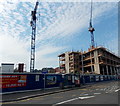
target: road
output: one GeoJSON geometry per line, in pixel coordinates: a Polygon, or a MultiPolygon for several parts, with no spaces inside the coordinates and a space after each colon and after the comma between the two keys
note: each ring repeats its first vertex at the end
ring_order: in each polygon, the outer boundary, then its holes
{"type": "Polygon", "coordinates": [[[65,104],[118,104],[118,97],[120,89],[118,82],[119,83],[118,81],[113,81],[111,82],[102,82],[95,84],[92,85],[92,86],[85,88],[72,90],[70,91],[62,92],[48,95],[40,96],[36,97],[23,100],[19,101],[10,102],[6,103],[2,103],[5,104],[52,104],[50,105],[55,106],[65,104]]]}

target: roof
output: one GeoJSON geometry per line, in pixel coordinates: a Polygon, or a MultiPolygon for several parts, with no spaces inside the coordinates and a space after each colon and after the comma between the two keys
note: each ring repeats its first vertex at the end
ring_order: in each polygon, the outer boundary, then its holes
{"type": "Polygon", "coordinates": [[[63,53],[59,55],[57,56],[60,57],[65,55],[65,53],[63,53]]]}
{"type": "MultiPolygon", "coordinates": [[[[117,57],[118,58],[120,58],[120,56],[117,55],[106,48],[101,46],[97,47],[91,49],[90,47],[88,50],[89,51],[84,51],[83,54],[86,54],[96,50],[101,49],[117,57]]],[[[81,52],[77,51],[79,52],[72,51],[67,53],[70,53],[68,54],[76,53],[77,55],[77,53],[81,54],[81,52]]],[[[59,57],[65,56],[65,53],[63,53],[58,56],[59,57]]]]}
{"type": "Polygon", "coordinates": [[[79,54],[79,52],[75,52],[73,51],[68,54],[79,54]]]}
{"type": "Polygon", "coordinates": [[[14,65],[14,63],[1,63],[1,65],[14,65]]]}
{"type": "Polygon", "coordinates": [[[120,58],[119,56],[118,56],[114,53],[109,50],[108,49],[101,46],[91,49],[89,49],[86,53],[86,51],[82,54],[90,53],[88,52],[94,51],[100,49],[101,49],[117,57],[118,58],[120,58]]]}

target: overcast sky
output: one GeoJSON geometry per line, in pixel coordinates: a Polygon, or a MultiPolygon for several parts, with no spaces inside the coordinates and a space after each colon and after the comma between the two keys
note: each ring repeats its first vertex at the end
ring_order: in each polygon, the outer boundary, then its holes
{"type": "MultiPolygon", "coordinates": [[[[89,22],[90,16],[90,2],[62,2],[59,0],[55,0],[59,2],[54,2],[40,2],[39,5],[37,12],[37,24],[36,47],[36,51],[35,68],[40,69],[44,67],[58,67],[58,55],[64,52],[74,50],[72,51],[82,50],[80,49],[86,50],[89,48],[91,43],[90,34],[88,31],[89,22]]],[[[29,71],[30,61],[30,54],[31,32],[31,28],[30,24],[31,16],[31,12],[34,8],[35,4],[35,0],[31,2],[28,0],[25,2],[18,0],[5,0],[3,1],[5,2],[1,1],[0,6],[0,14],[1,12],[0,19],[0,63],[14,63],[16,68],[16,64],[21,63],[25,63],[27,71],[29,71]]],[[[113,52],[117,54],[118,52],[118,3],[116,2],[107,2],[108,0],[106,2],[93,2],[93,26],[95,29],[94,35],[95,37],[95,44],[99,46],[104,46],[106,47],[113,52]]]]}

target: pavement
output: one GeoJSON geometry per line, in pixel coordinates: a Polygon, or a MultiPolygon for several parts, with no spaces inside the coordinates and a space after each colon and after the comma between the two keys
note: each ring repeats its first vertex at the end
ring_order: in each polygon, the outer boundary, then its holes
{"type": "Polygon", "coordinates": [[[80,87],[70,87],[62,89],[58,88],[60,87],[56,88],[58,87],[50,89],[44,89],[46,90],[42,89],[37,90],[22,92],[17,92],[2,94],[0,94],[1,97],[2,95],[2,100],[0,100],[0,102],[6,102],[17,101],[26,99],[35,97],[39,96],[48,95],[56,93],[68,91],[76,89],[81,88],[81,89],[92,85],[83,85],[80,87]]]}
{"type": "Polygon", "coordinates": [[[29,92],[25,92],[9,94],[3,94],[2,101],[0,101],[4,104],[47,104],[45,103],[50,104],[56,105],[63,104],[88,104],[92,103],[93,104],[97,103],[110,104],[117,104],[118,102],[118,92],[120,89],[117,81],[105,81],[107,82],[102,82],[86,85],[82,85],[81,87],[77,87],[62,89],[58,88],[52,89],[40,90],[29,92]],[[86,101],[83,101],[84,100],[86,101]]]}

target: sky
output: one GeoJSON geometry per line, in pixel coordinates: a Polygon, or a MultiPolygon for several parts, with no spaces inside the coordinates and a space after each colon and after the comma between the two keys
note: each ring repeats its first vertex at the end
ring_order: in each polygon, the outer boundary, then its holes
{"type": "MultiPolygon", "coordinates": [[[[76,0],[74,2],[70,0],[69,1],[65,0],[63,3],[63,0],[47,0],[43,1],[41,0],[38,7],[37,12],[37,27],[36,42],[35,65],[35,69],[41,69],[45,67],[54,67],[52,68],[58,67],[58,55],[64,52],[71,51],[78,51],[82,50],[86,51],[90,47],[91,43],[90,33],[88,31],[90,16],[90,0],[89,2],[85,0],[84,1],[76,0]]],[[[36,0],[31,1],[29,0],[0,0],[0,14],[1,12],[0,19],[0,63],[14,63],[16,68],[18,63],[25,63],[25,70],[29,72],[30,62],[31,37],[32,30],[30,24],[31,16],[31,12],[34,8],[36,0]]],[[[114,53],[118,55],[118,5],[117,0],[113,2],[112,0],[105,0],[102,2],[93,0],[93,26],[95,29],[94,35],[95,39],[95,44],[98,46],[103,46],[107,48],[114,53]]]]}

